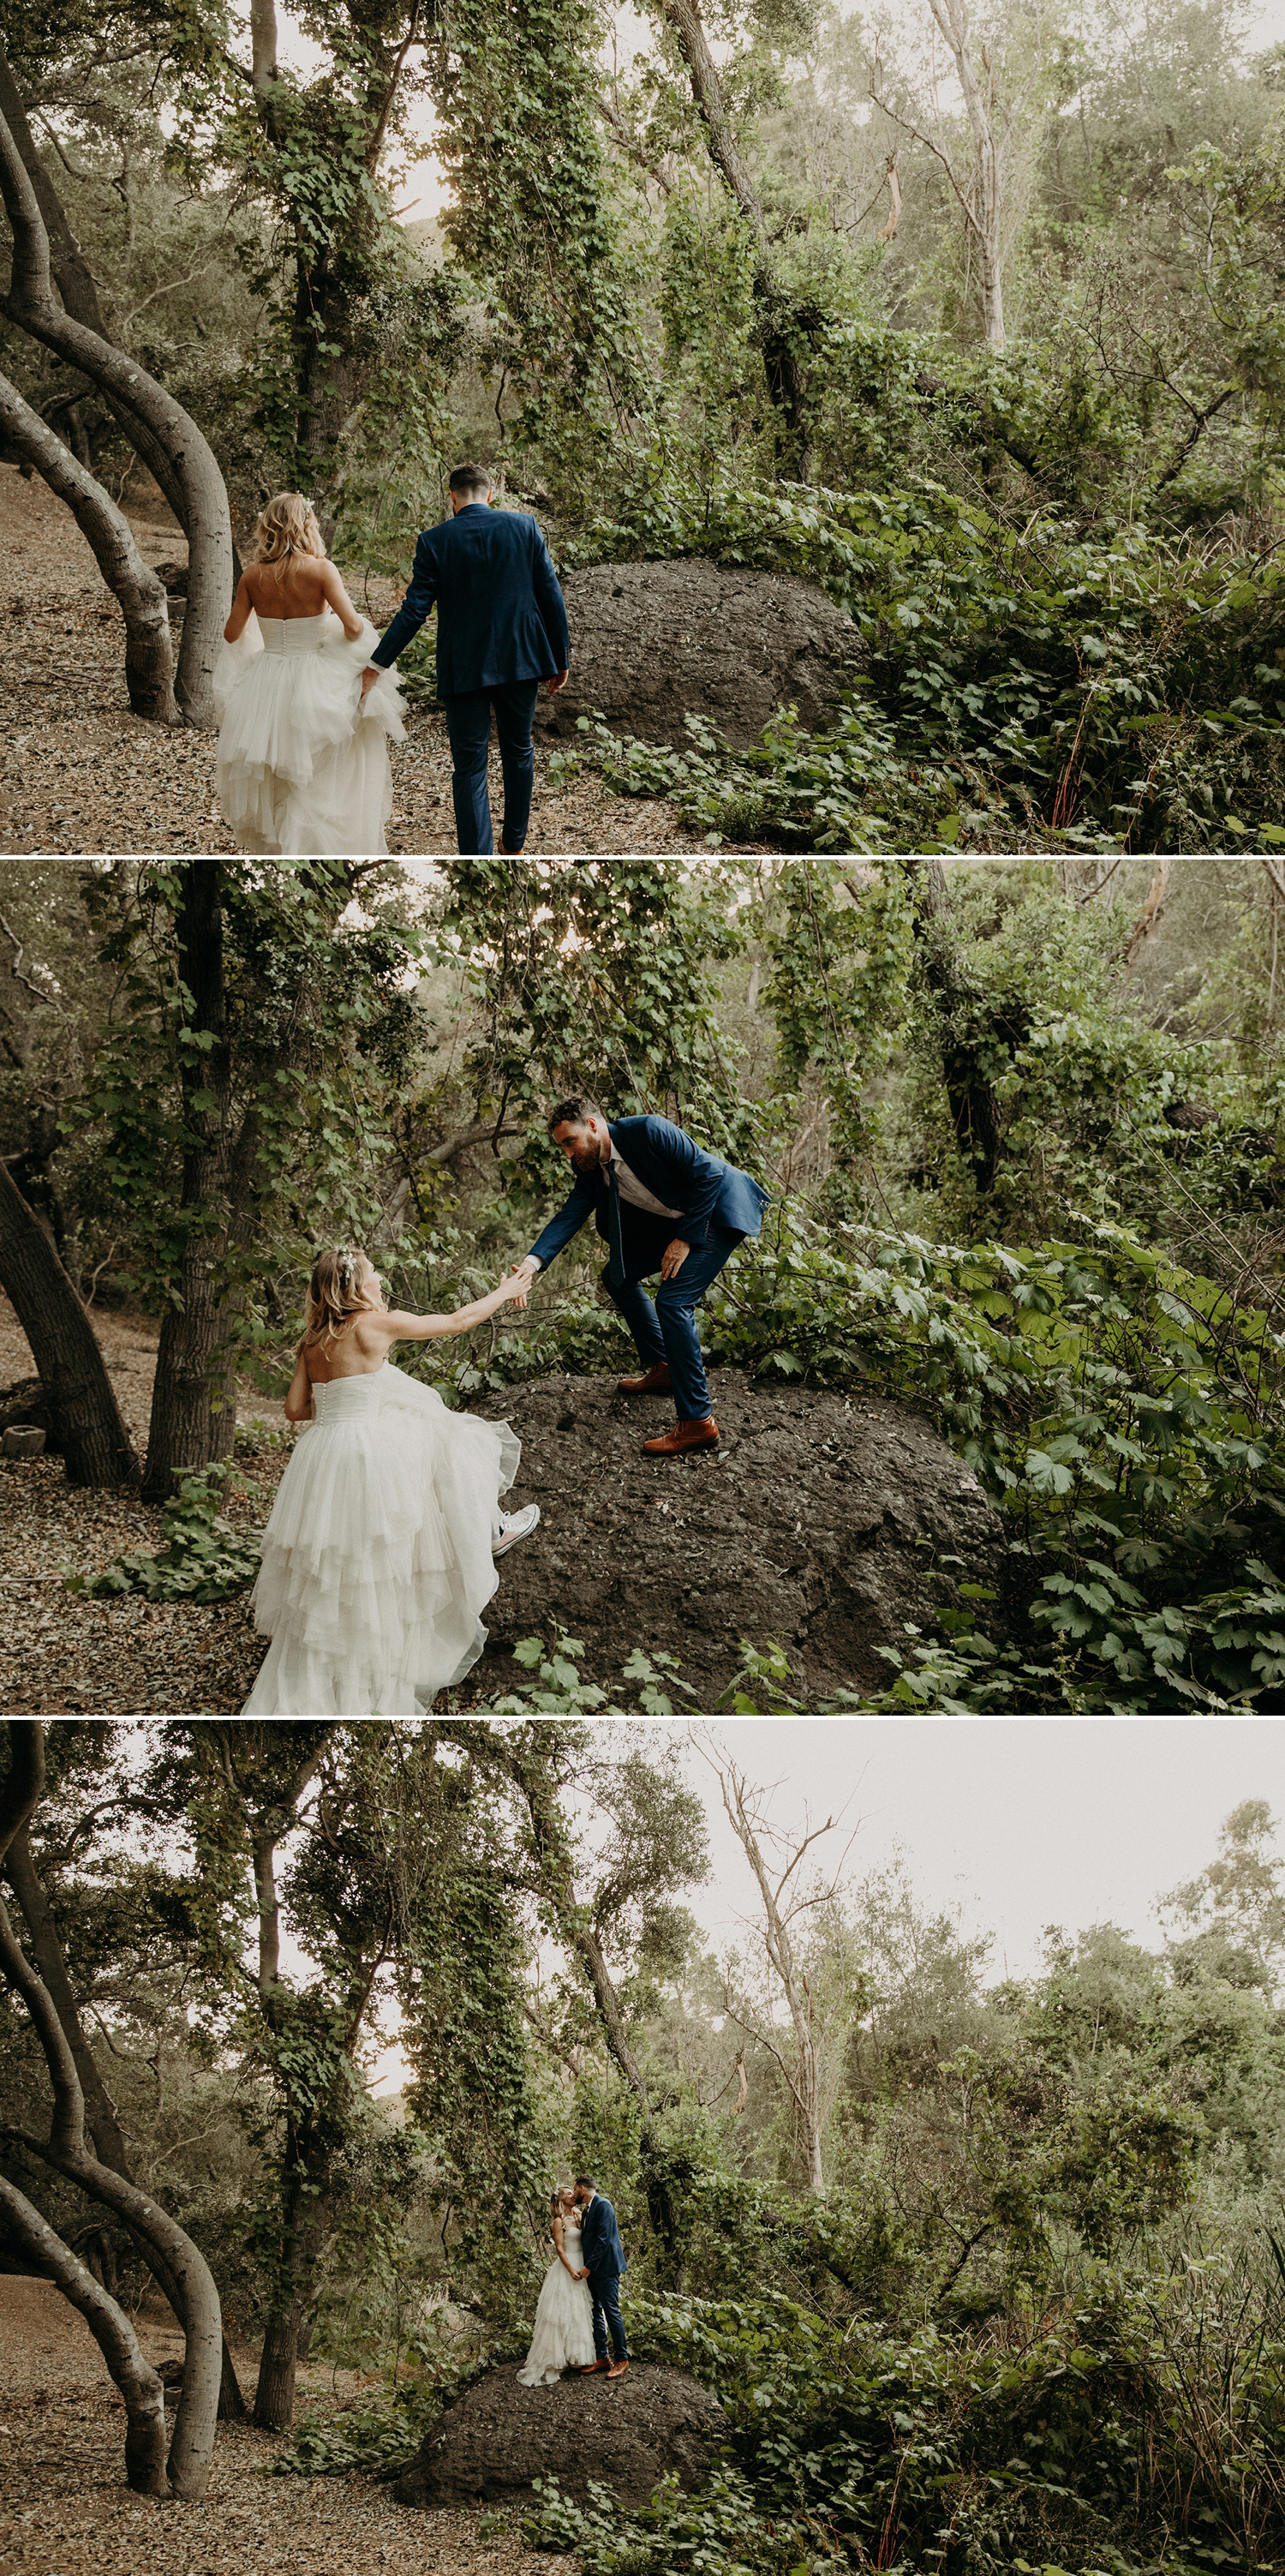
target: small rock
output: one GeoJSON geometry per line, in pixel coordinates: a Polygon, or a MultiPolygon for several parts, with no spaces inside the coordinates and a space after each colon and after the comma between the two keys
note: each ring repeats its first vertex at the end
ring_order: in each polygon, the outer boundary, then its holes
{"type": "Polygon", "coordinates": [[[36,1458],[43,1454],[46,1443],[46,1434],[43,1428],[32,1426],[12,1425],[0,1435],[0,1450],[6,1457],[36,1458]]]}

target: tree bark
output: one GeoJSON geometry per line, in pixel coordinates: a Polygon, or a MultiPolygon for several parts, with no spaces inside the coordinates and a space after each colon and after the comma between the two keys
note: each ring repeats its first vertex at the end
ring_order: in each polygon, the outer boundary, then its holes
{"type": "Polygon", "coordinates": [[[159,382],[97,330],[77,320],[55,300],[52,287],[49,236],[31,176],[7,120],[0,113],[0,189],[14,236],[10,292],[0,305],[14,323],[83,372],[109,398],[118,401],[164,450],[183,498],[182,520],[190,543],[189,587],[176,682],[177,701],[191,725],[213,727],[213,670],[232,596],[232,540],[227,495],[216,460],[193,419],[159,382]]]}
{"type": "Polygon", "coordinates": [[[961,1152],[974,1165],[979,1187],[986,1193],[993,1188],[1003,1147],[1003,1116],[982,1058],[986,1039],[997,1039],[1009,1054],[1028,1032],[1019,1018],[995,1011],[970,973],[954,942],[945,869],[940,859],[910,861],[915,874],[918,912],[922,926],[920,949],[924,980],[938,1002],[943,1076],[952,1123],[961,1152]]]}
{"type": "Polygon", "coordinates": [[[211,1242],[222,1213],[214,1204],[220,1181],[226,1177],[226,1137],[230,1090],[230,1061],[223,962],[222,869],[218,861],[188,861],[181,868],[182,894],[175,927],[182,976],[193,997],[192,1033],[214,1037],[212,1049],[184,1048],[181,1072],[185,1134],[180,1203],[184,1229],[178,1286],[179,1304],[168,1304],[161,1327],[142,1492],[145,1500],[163,1501],[174,1491],[180,1473],[227,1454],[235,1434],[235,1414],[225,1400],[226,1384],[220,1358],[227,1335],[227,1313],[215,1297],[211,1260],[211,1242]],[[198,1109],[193,1102],[202,1091],[215,1095],[215,1109],[198,1109]]]}
{"type": "Polygon", "coordinates": [[[33,1353],[70,1483],[106,1487],[137,1481],[137,1463],[92,1326],[48,1236],[22,1198],[4,1164],[0,1162],[0,1281],[14,1306],[33,1353]]]}
{"type": "Polygon", "coordinates": [[[191,2239],[149,2196],[89,2155],[84,2138],[85,2104],[73,2054],[52,1999],[17,1940],[5,1904],[0,1899],[0,1969],[23,1998],[44,2051],[54,2097],[49,2141],[44,2143],[22,2132],[10,2131],[22,2145],[109,2208],[154,2247],[177,2281],[187,2321],[184,2378],[168,2461],[169,2480],[175,2494],[195,2501],[205,2493],[213,2447],[221,2373],[222,2325],[217,2290],[207,2265],[191,2239]]]}
{"type": "MultiPolygon", "coordinates": [[[[73,2057],[84,2100],[85,2115],[99,2161],[131,2184],[135,2182],[124,2134],[84,2029],[59,1935],[23,1829],[13,1839],[3,1866],[27,1921],[33,1959],[53,2003],[73,2057]]],[[[153,2244],[131,2227],[130,2232],[186,2335],[188,2319],[179,2283],[153,2244]]],[[[226,2338],[222,2335],[219,2420],[244,2421],[248,2415],[226,2338]]]]}
{"type": "Polygon", "coordinates": [[[140,554],[127,519],[96,479],[21,396],[9,379],[0,373],[0,428],[36,468],[55,495],[67,504],[94,552],[101,574],[120,605],[126,628],[125,678],[131,711],[145,719],[171,724],[182,722],[175,700],[172,647],[165,587],[140,554]]]}
{"type": "MultiPolygon", "coordinates": [[[[113,341],[99,304],[95,283],[39,151],[2,45],[0,45],[0,115],[7,123],[29,177],[48,236],[53,271],[66,312],[105,341],[113,341]]],[[[165,447],[110,389],[101,385],[96,390],[159,485],[185,536],[188,532],[183,486],[165,447]]],[[[91,390],[89,377],[77,376],[77,393],[91,390]]],[[[80,461],[89,464],[87,447],[80,461]]]]}
{"type": "Polygon", "coordinates": [[[707,131],[710,155],[755,241],[753,292],[757,318],[756,332],[772,397],[785,419],[787,459],[800,480],[808,481],[811,468],[806,392],[795,343],[800,333],[814,330],[821,316],[812,302],[800,304],[773,272],[763,211],[748,168],[741,156],[722,91],[718,70],[708,44],[696,0],[660,0],[660,12],[675,36],[687,66],[692,95],[707,131]]]}
{"type": "Polygon", "coordinates": [[[0,1861],[4,1860],[17,1836],[24,1832],[45,1791],[44,1729],[42,1720],[9,1720],[9,1767],[0,1784],[0,1861]]]}
{"type": "Polygon", "coordinates": [[[102,2352],[112,2379],[124,2398],[127,2415],[125,2455],[127,2482],[132,2491],[167,2498],[171,2492],[166,2466],[166,2433],[163,2385],[141,2351],[132,2323],[113,2298],[14,2185],[0,2175],[0,2206],[15,2237],[84,2317],[102,2352]]]}

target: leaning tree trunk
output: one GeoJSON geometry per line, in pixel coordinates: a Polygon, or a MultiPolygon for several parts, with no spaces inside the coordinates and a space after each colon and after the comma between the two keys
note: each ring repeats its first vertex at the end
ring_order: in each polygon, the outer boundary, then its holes
{"type": "Polygon", "coordinates": [[[18,2189],[0,2175],[0,2206],[17,2241],[83,2316],[102,2351],[111,2376],[126,2404],[126,2480],[132,2491],[166,2499],[171,2491],[166,2465],[166,2433],[163,2384],[143,2355],[130,2318],[18,2189]]]}
{"type": "Polygon", "coordinates": [[[132,2491],[164,2498],[172,2493],[166,2467],[166,2433],[163,2384],[141,2351],[131,2320],[18,2189],[0,2176],[0,2206],[16,2238],[84,2318],[104,2355],[111,2376],[125,2402],[127,2419],[125,2453],[127,2482],[132,2491]]]}
{"type": "Polygon", "coordinates": [[[222,2333],[220,2304],[213,2278],[199,2250],[181,2227],[145,2193],[101,2164],[85,2147],[84,2101],[72,2054],[49,1993],[18,1943],[4,1903],[0,1899],[0,1969],[23,1998],[44,2052],[54,2094],[54,2110],[48,2142],[17,2129],[9,2132],[15,2141],[114,2212],[162,2256],[178,2282],[187,2321],[183,2384],[167,2465],[174,2494],[198,2501],[207,2485],[218,2411],[222,2333]]]}
{"type": "MultiPolygon", "coordinates": [[[[41,156],[3,48],[0,43],[0,116],[7,122],[32,185],[49,241],[52,269],[66,313],[110,343],[112,337],[101,310],[97,288],[41,156]]],[[[91,387],[89,378],[77,375],[75,389],[77,397],[96,389],[156,480],[185,535],[188,531],[183,487],[165,447],[108,387],[91,387]]],[[[87,441],[83,453],[77,444],[82,463],[90,464],[87,441]]]]}
{"type": "Polygon", "coordinates": [[[226,1307],[216,1300],[211,1251],[225,1212],[215,1201],[226,1178],[226,1131],[230,1086],[230,1055],[226,1019],[220,862],[185,862],[175,930],[182,976],[194,999],[193,1031],[215,1040],[208,1052],[189,1046],[182,1072],[185,1135],[180,1210],[186,1219],[178,1282],[179,1304],[166,1307],[159,1342],[142,1496],[152,1502],[167,1499],[182,1472],[228,1452],[236,1424],[226,1402],[226,1377],[221,1362],[228,1322],[226,1307]],[[215,1098],[213,1111],[194,1105],[202,1092],[215,1098]]]}
{"type": "Polygon", "coordinates": [[[174,698],[173,661],[166,591],[160,579],[141,557],[128,521],[96,479],[21,396],[8,378],[0,374],[0,428],[41,474],[51,490],[67,504],[91,546],[105,582],[118,600],[126,626],[125,676],[131,711],[147,720],[176,724],[182,721],[174,698]]]}
{"type": "Polygon", "coordinates": [[[662,14],[671,29],[686,63],[693,99],[706,129],[710,156],[755,240],[755,261],[752,286],[756,319],[755,337],[761,350],[772,399],[784,416],[791,462],[799,480],[808,480],[811,462],[806,423],[806,391],[795,347],[802,307],[773,271],[763,210],[748,167],[739,151],[718,72],[703,26],[698,0],[661,0],[662,14]]]}
{"type": "Polygon", "coordinates": [[[164,448],[181,494],[190,553],[188,602],[179,655],[176,696],[189,723],[208,727],[214,724],[213,669],[231,599],[233,554],[227,494],[217,461],[194,420],[154,377],[95,330],[73,318],[53,295],[49,236],[29,171],[8,121],[0,113],[0,188],[14,237],[10,289],[0,306],[11,321],[80,370],[164,448]]]}
{"type": "MultiPolygon", "coordinates": [[[[24,1830],[15,1836],[3,1865],[26,1919],[33,1960],[53,2003],[73,2058],[84,2100],[85,2116],[99,2161],[131,2185],[135,2183],[123,2130],[83,2027],[63,1948],[24,1830]]],[[[180,2285],[156,2245],[132,2227],[129,2234],[168,2301],[185,2336],[189,2320],[180,2285]]],[[[225,2333],[222,2337],[221,2379],[218,2409],[219,2420],[245,2421],[247,2414],[225,2333]]]]}
{"type": "Polygon", "coordinates": [[[112,1486],[137,1481],[137,1463],[90,1320],[45,1231],[22,1198],[6,1166],[0,1160],[0,1280],[15,1309],[30,1344],[69,1482],[89,1486],[112,1486]]]}

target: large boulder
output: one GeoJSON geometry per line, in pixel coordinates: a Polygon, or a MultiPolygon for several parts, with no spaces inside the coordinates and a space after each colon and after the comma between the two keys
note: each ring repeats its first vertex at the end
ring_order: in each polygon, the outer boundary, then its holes
{"type": "Polygon", "coordinates": [[[663,2476],[675,2472],[687,2492],[704,2482],[713,2452],[726,2436],[725,2418],[717,2400],[689,2376],[669,2369],[637,2363],[618,2381],[572,2374],[546,2387],[522,2387],[515,2363],[488,2371],[433,2427],[416,2458],[391,2490],[397,2503],[432,2508],[502,2502],[529,2492],[536,2478],[556,2477],[563,2492],[586,2502],[591,2482],[604,2483],[627,2508],[644,2505],[663,2476]]]}
{"type": "Polygon", "coordinates": [[[695,713],[738,747],[756,743],[778,706],[796,703],[801,722],[810,732],[823,728],[845,688],[852,687],[868,656],[854,621],[814,584],[796,575],[723,567],[700,557],[597,565],[567,575],[563,583],[572,635],[571,675],[564,692],[538,700],[537,727],[546,738],[577,737],[576,718],[601,712],[613,732],[686,747],[685,715],[695,713]]]}
{"type": "Polygon", "coordinates": [[[727,1691],[740,1660],[740,1639],[786,1648],[810,1700],[887,1685],[891,1672],[878,1647],[908,1652],[907,1621],[925,1625],[943,1594],[928,1578],[934,1565],[945,1582],[1001,1580],[1003,1546],[998,1518],[970,1471],[914,1410],[883,1398],[756,1386],[740,1371],[713,1370],[709,1379],[721,1444],[674,1460],[645,1458],[639,1444],[675,1418],[668,1397],[619,1397],[612,1377],[544,1377],[486,1401],[484,1412],[510,1418],[524,1445],[519,1481],[507,1503],[540,1502],[539,1528],[502,1560],[500,1589],[485,1613],[491,1642],[478,1675],[487,1694],[503,1679],[496,1666],[518,1640],[556,1623],[586,1643],[583,1669],[599,1682],[616,1683],[634,1645],[673,1653],[706,1708],[727,1691]]]}

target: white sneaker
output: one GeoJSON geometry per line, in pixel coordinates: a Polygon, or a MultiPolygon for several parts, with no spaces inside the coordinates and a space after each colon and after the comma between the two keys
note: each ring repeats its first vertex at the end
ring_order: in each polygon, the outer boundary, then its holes
{"type": "Polygon", "coordinates": [[[533,1531],[541,1517],[539,1504],[532,1503],[515,1514],[500,1513],[501,1533],[493,1543],[492,1554],[497,1559],[533,1531]]]}

